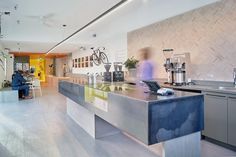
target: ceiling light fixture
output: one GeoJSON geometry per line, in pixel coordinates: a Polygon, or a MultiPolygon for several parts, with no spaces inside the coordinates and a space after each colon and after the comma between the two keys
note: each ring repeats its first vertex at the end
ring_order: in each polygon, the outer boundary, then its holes
{"type": "Polygon", "coordinates": [[[121,0],[121,1],[106,11],[101,14],[97,17],[82,27],[66,38],[61,41],[55,45],[50,49],[46,52],[46,55],[53,51],[54,50],[59,46],[65,42],[78,33],[82,31],[88,27],[94,24],[103,18],[104,18],[109,15],[115,11],[116,11],[120,8],[126,5],[133,0],[121,0]]]}

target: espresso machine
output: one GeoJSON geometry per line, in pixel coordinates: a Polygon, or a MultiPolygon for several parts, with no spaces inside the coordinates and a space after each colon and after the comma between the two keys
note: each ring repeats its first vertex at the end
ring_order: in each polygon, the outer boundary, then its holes
{"type": "Polygon", "coordinates": [[[107,71],[103,73],[104,81],[111,82],[112,80],[112,73],[110,72],[109,71],[111,67],[111,63],[105,63],[104,66],[106,70],[107,71]]]}
{"type": "Polygon", "coordinates": [[[124,81],[124,71],[122,71],[122,69],[123,63],[121,62],[115,62],[113,63],[114,65],[113,80],[113,82],[117,82],[124,81]]]}
{"type": "Polygon", "coordinates": [[[189,70],[190,63],[190,53],[175,54],[173,53],[173,49],[166,49],[164,50],[163,51],[164,55],[166,59],[166,64],[165,62],[164,66],[166,70],[168,79],[166,83],[177,86],[185,85],[186,83],[186,79],[189,75],[190,68],[189,70]]]}
{"type": "Polygon", "coordinates": [[[176,54],[178,55],[174,55],[172,59],[173,68],[172,69],[172,82],[173,80],[172,84],[178,86],[185,85],[186,83],[186,64],[184,59],[186,59],[180,54],[176,54]]]}

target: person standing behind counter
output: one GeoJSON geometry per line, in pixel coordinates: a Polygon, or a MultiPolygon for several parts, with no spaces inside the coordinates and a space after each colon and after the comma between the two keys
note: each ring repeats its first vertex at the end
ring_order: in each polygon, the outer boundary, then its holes
{"type": "Polygon", "coordinates": [[[150,59],[152,54],[152,49],[150,47],[146,47],[141,49],[138,51],[142,54],[139,55],[141,55],[141,59],[138,65],[137,74],[138,78],[140,81],[147,80],[151,80],[153,79],[154,71],[154,65],[150,59]]]}
{"type": "Polygon", "coordinates": [[[23,93],[22,98],[25,99],[30,99],[33,98],[29,96],[29,85],[26,84],[26,80],[24,78],[22,74],[24,72],[20,71],[16,71],[15,74],[12,75],[12,89],[15,90],[22,91],[22,95],[23,93]]]}

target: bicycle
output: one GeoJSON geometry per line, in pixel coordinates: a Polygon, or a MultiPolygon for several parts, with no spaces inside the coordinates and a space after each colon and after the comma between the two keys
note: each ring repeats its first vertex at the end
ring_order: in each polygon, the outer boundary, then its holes
{"type": "Polygon", "coordinates": [[[105,49],[105,47],[100,47],[96,49],[94,47],[90,48],[93,50],[93,54],[91,55],[93,60],[93,63],[96,65],[100,65],[102,63],[104,64],[109,63],[107,55],[103,52],[105,49]]]}

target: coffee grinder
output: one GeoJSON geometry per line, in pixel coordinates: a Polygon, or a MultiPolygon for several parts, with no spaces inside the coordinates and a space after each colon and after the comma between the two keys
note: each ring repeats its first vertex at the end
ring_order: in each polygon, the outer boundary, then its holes
{"type": "Polygon", "coordinates": [[[103,73],[104,81],[111,82],[112,80],[112,75],[110,71],[109,73],[109,71],[111,67],[111,63],[105,63],[104,66],[106,70],[107,71],[103,73]]]}
{"type": "Polygon", "coordinates": [[[122,66],[123,66],[122,62],[114,62],[114,69],[115,71],[113,73],[113,81],[116,82],[124,81],[124,71],[122,71],[122,66]]]}

